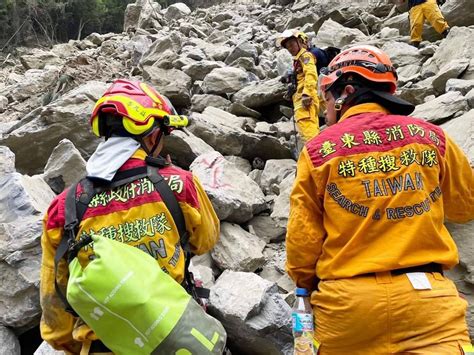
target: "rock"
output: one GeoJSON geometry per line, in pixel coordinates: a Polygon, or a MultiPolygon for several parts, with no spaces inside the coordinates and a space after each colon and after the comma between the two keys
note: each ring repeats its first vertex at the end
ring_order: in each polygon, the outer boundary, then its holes
{"type": "Polygon", "coordinates": [[[61,351],[57,351],[53,348],[45,341],[43,341],[33,355],[66,355],[65,353],[61,351]]]}
{"type": "Polygon", "coordinates": [[[466,69],[469,65],[469,60],[462,59],[460,60],[455,60],[443,66],[440,70],[435,77],[433,81],[433,85],[434,89],[437,94],[441,94],[445,92],[446,84],[449,79],[458,78],[466,69]]]}
{"type": "Polygon", "coordinates": [[[207,153],[214,152],[214,149],[205,142],[187,130],[174,130],[171,134],[165,138],[165,145],[162,152],[163,157],[170,153],[172,161],[182,168],[188,169],[192,162],[199,156],[207,153]]]}
{"type": "Polygon", "coordinates": [[[421,65],[415,64],[411,64],[397,68],[397,73],[399,78],[398,81],[398,85],[402,85],[410,81],[413,81],[417,79],[420,75],[420,71],[421,65]]]}
{"type": "Polygon", "coordinates": [[[261,113],[257,111],[251,109],[239,103],[235,102],[233,103],[232,103],[228,109],[229,113],[230,113],[237,116],[243,116],[250,117],[258,119],[261,117],[261,113]]]}
{"type": "Polygon", "coordinates": [[[422,57],[417,48],[406,43],[392,41],[388,41],[382,46],[382,50],[390,54],[390,58],[395,67],[417,64],[419,63],[421,66],[421,61],[422,57]]]}
{"type": "Polygon", "coordinates": [[[219,68],[214,69],[208,74],[206,76],[203,81],[203,91],[208,94],[231,94],[236,92],[245,87],[249,82],[249,78],[246,72],[241,69],[237,68],[229,67],[219,68]]]}
{"type": "Polygon", "coordinates": [[[468,80],[451,78],[447,80],[446,85],[446,91],[458,91],[462,93],[460,94],[467,95],[473,88],[474,90],[474,79],[468,80]]]}
{"type": "Polygon", "coordinates": [[[239,225],[223,222],[221,228],[219,240],[211,252],[212,257],[217,266],[221,269],[225,270],[253,272],[262,266],[266,262],[262,253],[265,246],[265,242],[241,228],[239,225]]]}
{"type": "Polygon", "coordinates": [[[5,96],[1,96],[0,94],[0,113],[6,112],[5,111],[7,108],[8,104],[8,100],[5,96]]]}
{"type": "Polygon", "coordinates": [[[203,95],[194,95],[191,100],[192,106],[192,111],[196,112],[200,112],[204,111],[206,107],[214,107],[219,108],[223,110],[227,109],[231,104],[230,101],[218,95],[205,94],[203,95]]]}
{"type": "Polygon", "coordinates": [[[448,134],[463,150],[468,157],[472,166],[474,166],[474,145],[472,142],[472,138],[474,135],[474,110],[471,109],[470,111],[463,115],[453,119],[442,125],[441,126],[448,134]]]}
{"type": "Polygon", "coordinates": [[[277,222],[276,224],[277,226],[286,228],[287,223],[290,210],[290,195],[293,185],[295,178],[294,174],[290,174],[280,183],[279,188],[280,192],[274,203],[273,210],[271,217],[277,222]]]}
{"type": "Polygon", "coordinates": [[[44,170],[43,178],[57,195],[62,192],[64,188],[69,186],[86,176],[86,162],[81,155],[72,142],[67,139],[62,139],[54,149],[50,157],[49,158],[44,170]]]}
{"type": "Polygon", "coordinates": [[[170,53],[170,52],[175,54],[176,57],[181,50],[182,46],[181,37],[173,32],[168,35],[161,37],[153,42],[153,43],[149,48],[143,55],[143,57],[140,63],[142,67],[148,66],[152,66],[163,58],[165,52],[170,53]]]}
{"type": "Polygon", "coordinates": [[[25,69],[44,69],[48,65],[60,65],[64,62],[61,58],[52,52],[48,51],[45,51],[37,49],[30,50],[30,54],[20,56],[20,60],[25,69]]]}
{"type": "Polygon", "coordinates": [[[453,27],[445,40],[442,41],[438,49],[432,58],[430,65],[425,66],[424,70],[434,73],[438,73],[441,68],[450,63],[456,60],[462,60],[472,58],[474,58],[474,47],[462,45],[465,43],[470,43],[470,42],[474,35],[474,29],[466,27],[453,27]]]}
{"type": "Polygon", "coordinates": [[[5,176],[3,175],[15,172],[15,156],[14,154],[8,147],[4,146],[0,146],[0,176],[5,176]]]}
{"type": "Polygon", "coordinates": [[[290,353],[292,348],[291,321],[291,309],[278,292],[277,286],[253,273],[235,272],[226,270],[219,278],[216,283],[211,289],[210,304],[209,309],[211,314],[222,322],[228,334],[229,345],[240,354],[254,354],[258,355],[290,353]]]}
{"type": "Polygon", "coordinates": [[[99,34],[94,32],[94,33],[89,34],[85,39],[93,43],[94,45],[99,46],[101,45],[104,40],[102,36],[99,34]]]}
{"type": "Polygon", "coordinates": [[[341,48],[349,44],[356,42],[362,42],[368,39],[364,33],[357,29],[346,28],[333,20],[329,19],[323,23],[317,34],[316,41],[320,46],[331,46],[341,48]]]}
{"type": "Polygon", "coordinates": [[[144,79],[149,81],[156,89],[159,93],[168,97],[172,104],[178,107],[188,107],[191,103],[191,97],[190,92],[192,81],[190,77],[182,71],[175,69],[166,70],[152,66],[147,66],[143,68],[143,75],[144,79]]]}
{"type": "Polygon", "coordinates": [[[460,264],[466,268],[467,272],[464,278],[465,281],[471,284],[474,284],[474,244],[472,241],[472,232],[474,229],[474,221],[464,224],[446,223],[447,228],[455,241],[459,251],[460,264]]]}
{"type": "Polygon", "coordinates": [[[18,340],[13,331],[8,328],[1,325],[0,328],[0,353],[4,354],[13,355],[20,355],[21,353],[20,344],[18,340]]]}
{"type": "Polygon", "coordinates": [[[263,240],[267,243],[277,242],[285,239],[286,228],[279,227],[275,225],[275,221],[269,216],[263,216],[259,215],[250,220],[247,224],[249,231],[257,236],[263,240]]]}
{"type": "Polygon", "coordinates": [[[124,23],[123,30],[126,32],[130,27],[134,27],[137,26],[141,11],[142,7],[135,3],[128,3],[126,9],[125,8],[124,19],[124,23]]]}
{"type": "Polygon", "coordinates": [[[124,43],[124,48],[130,53],[131,59],[131,64],[136,67],[140,62],[144,54],[151,48],[152,42],[149,36],[143,35],[134,35],[129,41],[124,43]]]}
{"type": "Polygon", "coordinates": [[[183,66],[181,70],[191,77],[193,81],[199,80],[203,80],[213,69],[219,68],[223,68],[224,66],[221,62],[208,61],[204,60],[195,63],[183,66]]]}
{"type": "Polygon", "coordinates": [[[283,97],[286,92],[286,85],[280,82],[278,78],[275,78],[261,82],[249,84],[244,87],[232,96],[232,102],[240,103],[252,109],[258,109],[273,104],[277,103],[283,100],[283,97]]]}
{"type": "Polygon", "coordinates": [[[284,145],[276,138],[260,134],[248,133],[242,128],[248,125],[248,120],[244,118],[235,116],[229,113],[213,107],[207,107],[201,114],[197,113],[192,113],[192,123],[188,128],[191,132],[205,141],[216,150],[225,155],[236,155],[251,160],[258,156],[264,159],[275,158],[288,158],[292,156],[288,146],[284,145]]]}
{"type": "Polygon", "coordinates": [[[265,203],[264,196],[258,185],[250,178],[238,169],[233,163],[229,162],[220,154],[216,152],[212,152],[201,155],[191,164],[190,169],[201,181],[212,202],[218,216],[220,220],[224,220],[236,223],[242,223],[248,221],[256,214],[265,208],[265,203]]]}
{"type": "Polygon", "coordinates": [[[193,264],[192,260],[191,263],[189,267],[190,272],[192,272],[195,279],[195,280],[199,280],[203,282],[202,286],[209,289],[214,285],[215,281],[215,280],[212,267],[208,267],[201,265],[193,265],[193,264]]]}
{"type": "Polygon", "coordinates": [[[176,20],[184,17],[190,14],[191,10],[186,4],[182,3],[177,3],[170,5],[165,11],[165,18],[168,20],[176,20]]]}
{"type": "Polygon", "coordinates": [[[288,20],[285,25],[285,29],[292,29],[301,27],[305,25],[306,24],[313,24],[318,21],[319,18],[314,13],[307,11],[301,11],[303,12],[296,13],[291,16],[288,20]]]}
{"type": "Polygon", "coordinates": [[[292,70],[293,60],[292,56],[291,55],[285,48],[278,50],[275,54],[276,67],[278,74],[278,75],[282,76],[286,74],[288,70],[292,70]]]}
{"type": "Polygon", "coordinates": [[[240,170],[246,174],[248,175],[252,169],[251,165],[249,161],[243,158],[236,156],[224,156],[226,160],[227,160],[232,163],[240,170]]]}
{"type": "Polygon", "coordinates": [[[140,29],[158,29],[162,27],[160,22],[166,22],[162,18],[161,11],[161,6],[158,2],[145,0],[147,1],[140,1],[140,14],[137,22],[136,27],[140,29]]]}
{"type": "Polygon", "coordinates": [[[5,138],[0,138],[0,145],[7,145],[16,155],[18,171],[31,174],[40,173],[53,149],[61,139],[67,138],[73,143],[85,158],[89,157],[98,145],[99,141],[91,132],[89,120],[94,104],[104,93],[108,85],[102,82],[90,81],[70,91],[59,99],[40,109],[39,113],[34,113],[31,118],[13,127],[5,138]],[[31,149],[30,142],[42,142],[35,145],[35,149],[31,149]]]}
{"type": "Polygon", "coordinates": [[[395,37],[398,37],[400,34],[399,30],[395,28],[385,27],[383,27],[379,33],[381,38],[388,39],[395,37]]]}
{"type": "Polygon", "coordinates": [[[453,0],[451,1],[447,1],[441,8],[443,14],[446,20],[450,25],[451,27],[458,26],[471,26],[474,22],[474,7],[472,2],[468,0],[453,0]]]}
{"type": "Polygon", "coordinates": [[[474,87],[473,90],[472,88],[466,96],[465,95],[467,102],[468,100],[468,103],[470,107],[470,108],[474,108],[474,87]]]}
{"type": "Polygon", "coordinates": [[[295,174],[296,170],[296,162],[292,159],[272,159],[266,161],[265,167],[262,174],[261,179],[260,185],[263,191],[267,193],[271,191],[271,188],[273,184],[279,185],[287,176],[291,174],[295,174]]]}
{"type": "Polygon", "coordinates": [[[0,177],[0,273],[2,281],[0,285],[0,320],[1,324],[14,328],[28,328],[37,324],[41,312],[38,289],[39,285],[39,273],[41,261],[41,251],[40,240],[42,228],[41,219],[52,200],[55,196],[47,184],[39,176],[31,177],[22,175],[18,173],[11,173],[0,177]]]}
{"type": "Polygon", "coordinates": [[[467,100],[458,92],[451,91],[435,99],[423,104],[417,106],[411,116],[421,118],[434,123],[453,117],[456,113],[466,111],[468,110],[467,100]]]}
{"type": "Polygon", "coordinates": [[[258,57],[258,53],[256,47],[251,44],[251,43],[247,41],[243,41],[238,44],[237,45],[230,53],[226,59],[225,62],[226,64],[230,64],[239,58],[250,58],[253,60],[254,64],[258,57]]]}
{"type": "Polygon", "coordinates": [[[5,96],[13,101],[22,101],[33,98],[40,93],[44,93],[51,89],[58,77],[59,73],[59,68],[55,67],[49,67],[46,69],[33,69],[27,70],[19,82],[5,87],[4,89],[0,89],[0,94],[5,96]]]}

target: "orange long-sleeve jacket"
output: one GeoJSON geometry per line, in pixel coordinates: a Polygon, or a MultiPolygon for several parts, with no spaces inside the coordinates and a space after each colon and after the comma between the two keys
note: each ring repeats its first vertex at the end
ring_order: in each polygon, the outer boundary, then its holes
{"type": "Polygon", "coordinates": [[[290,199],[290,213],[286,238],[287,256],[287,271],[298,286],[314,290],[316,286],[316,277],[324,280],[350,277],[366,273],[386,271],[426,264],[433,262],[450,268],[458,263],[458,253],[455,243],[443,223],[446,218],[454,222],[466,222],[474,218],[473,171],[464,153],[440,127],[412,117],[392,115],[378,104],[369,103],[355,106],[347,110],[338,123],[330,127],[307,143],[300,156],[297,166],[297,175],[290,199]]]}
{"type": "MultiPolygon", "coordinates": [[[[96,234],[132,245],[148,253],[157,260],[157,264],[180,283],[184,278],[184,254],[181,248],[178,231],[171,215],[154,186],[148,178],[143,178],[107,192],[99,193],[92,199],[80,224],[78,235],[87,234],[96,234]]],[[[41,241],[43,253],[42,258],[40,296],[43,313],[40,326],[42,337],[55,348],[77,355],[81,348],[82,342],[96,340],[96,336],[91,329],[78,318],[65,311],[65,307],[56,293],[54,285],[54,256],[63,235],[63,228],[65,221],[65,206],[66,190],[51,203],[43,222],[43,233],[41,241]]],[[[183,212],[192,253],[202,254],[210,250],[218,240],[219,232],[219,221],[209,199],[197,178],[191,173],[173,166],[160,169],[160,173],[168,182],[183,212]]],[[[145,152],[139,149],[119,170],[126,170],[145,165],[145,152]]],[[[86,245],[78,254],[79,261],[83,266],[87,265],[89,258],[94,251],[86,245]]],[[[58,271],[58,280],[60,285],[66,285],[68,272],[66,263],[63,259],[58,271]]]]}

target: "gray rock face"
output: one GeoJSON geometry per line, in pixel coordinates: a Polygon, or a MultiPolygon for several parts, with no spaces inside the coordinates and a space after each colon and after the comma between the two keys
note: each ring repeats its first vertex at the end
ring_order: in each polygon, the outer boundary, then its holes
{"type": "Polygon", "coordinates": [[[15,156],[14,154],[8,147],[4,146],[0,146],[0,176],[2,176],[9,173],[15,172],[15,156]]]}
{"type": "Polygon", "coordinates": [[[260,215],[255,217],[247,223],[248,229],[254,234],[263,240],[267,243],[279,241],[285,237],[286,229],[275,225],[275,221],[269,216],[264,216],[260,215]]]}
{"type": "Polygon", "coordinates": [[[58,146],[55,147],[45,167],[45,171],[43,175],[43,178],[48,184],[54,192],[58,194],[64,190],[64,188],[78,181],[86,175],[86,163],[79,152],[71,141],[64,139],[59,142],[58,146]]]}
{"type": "Polygon", "coordinates": [[[151,66],[160,61],[163,57],[163,53],[167,52],[171,52],[175,54],[175,55],[181,51],[182,45],[180,36],[172,31],[168,36],[164,36],[154,41],[147,51],[143,55],[143,57],[140,63],[143,66],[151,66]]]}
{"type": "Polygon", "coordinates": [[[211,252],[212,257],[219,269],[236,271],[253,272],[263,265],[266,262],[262,253],[266,243],[254,235],[250,234],[238,225],[224,222],[221,225],[220,239],[211,252]]]}
{"type": "Polygon", "coordinates": [[[107,88],[106,84],[102,82],[91,81],[69,92],[61,98],[42,108],[39,113],[32,116],[28,121],[13,127],[6,138],[0,138],[0,144],[6,145],[15,153],[17,160],[17,170],[32,174],[41,172],[50,153],[61,139],[67,138],[77,147],[83,156],[88,157],[96,147],[99,141],[92,133],[88,122],[95,102],[100,98],[107,88]],[[24,142],[42,142],[33,148],[24,142]]]}
{"type": "Polygon", "coordinates": [[[228,64],[232,63],[235,60],[241,58],[250,58],[255,62],[258,57],[258,53],[256,47],[254,46],[250,43],[246,41],[245,41],[238,44],[237,45],[232,51],[226,59],[224,63],[228,64]]]}
{"type": "Polygon", "coordinates": [[[186,131],[176,130],[165,138],[165,145],[161,155],[165,156],[169,153],[174,163],[175,162],[179,167],[188,168],[195,159],[202,154],[205,154],[210,152],[214,152],[214,149],[205,142],[187,130],[186,131]]]}
{"type": "Polygon", "coordinates": [[[267,160],[261,177],[260,184],[261,187],[264,192],[270,192],[273,184],[279,185],[287,176],[291,174],[295,174],[296,168],[296,162],[292,159],[270,159],[272,160],[267,160]]]}
{"type": "Polygon", "coordinates": [[[222,63],[218,62],[204,60],[191,64],[182,67],[182,71],[191,77],[193,81],[199,80],[203,80],[213,69],[225,67],[222,63]]]}
{"type": "Polygon", "coordinates": [[[368,39],[366,35],[361,31],[357,29],[353,28],[348,28],[330,19],[329,19],[323,23],[317,34],[316,41],[320,46],[331,46],[340,48],[345,46],[354,42],[362,42],[368,39]]]}
{"type": "Polygon", "coordinates": [[[467,80],[459,79],[451,78],[453,79],[448,79],[446,83],[446,91],[458,91],[462,93],[463,95],[467,95],[473,88],[474,90],[474,80],[467,80]]]}
{"type": "Polygon", "coordinates": [[[236,156],[225,156],[225,159],[233,163],[237,168],[243,172],[248,175],[252,169],[251,165],[249,161],[243,158],[236,156]]]}
{"type": "Polygon", "coordinates": [[[471,165],[474,165],[474,144],[473,140],[474,132],[474,110],[470,110],[469,112],[461,116],[451,120],[441,126],[448,134],[463,150],[470,160],[471,165]]]}
{"type": "Polygon", "coordinates": [[[171,5],[166,9],[165,14],[165,18],[169,20],[173,20],[174,19],[176,20],[184,17],[190,14],[191,12],[190,8],[185,4],[183,3],[176,3],[171,5]]]}
{"type": "Polygon", "coordinates": [[[8,98],[4,96],[1,96],[0,94],[0,113],[2,113],[7,109],[8,103],[8,98]]]}
{"type": "Polygon", "coordinates": [[[65,353],[61,351],[57,351],[48,344],[47,342],[43,341],[36,351],[35,351],[34,355],[65,355],[65,353]]]}
{"type": "Polygon", "coordinates": [[[39,303],[39,274],[41,259],[40,239],[42,226],[41,221],[42,215],[55,195],[41,177],[29,177],[14,172],[0,177],[0,297],[2,301],[0,305],[0,323],[13,328],[31,327],[37,324],[41,311],[39,303]]]}
{"type": "Polygon", "coordinates": [[[433,81],[433,85],[434,89],[437,94],[441,94],[445,92],[446,88],[446,84],[449,79],[457,78],[466,70],[469,65],[469,60],[465,59],[455,60],[443,66],[440,70],[436,76],[433,81]]]}
{"type": "Polygon", "coordinates": [[[53,53],[54,52],[50,52],[34,49],[31,54],[20,56],[20,60],[25,69],[43,69],[47,65],[59,65],[63,63],[60,57],[53,53]]]}
{"type": "Polygon", "coordinates": [[[218,108],[224,110],[228,108],[231,104],[229,100],[217,95],[207,94],[202,95],[194,95],[192,98],[192,105],[191,109],[195,112],[200,112],[204,111],[208,107],[213,107],[218,108]]]}
{"type": "Polygon", "coordinates": [[[265,208],[265,201],[263,193],[255,182],[242,172],[233,164],[229,162],[220,154],[216,152],[211,152],[200,156],[191,164],[190,169],[200,180],[209,196],[219,219],[237,223],[242,223],[251,219],[255,213],[256,214],[265,208]]]}
{"type": "Polygon", "coordinates": [[[271,217],[276,221],[276,225],[282,227],[286,227],[290,210],[290,195],[295,177],[293,174],[290,174],[280,183],[279,188],[280,193],[276,199],[273,207],[273,211],[271,217]]]}
{"type": "Polygon", "coordinates": [[[15,335],[9,328],[2,326],[0,326],[0,353],[4,354],[13,355],[20,355],[21,353],[20,345],[18,340],[15,335]]]}
{"type": "Polygon", "coordinates": [[[468,107],[467,102],[464,96],[458,92],[451,91],[432,100],[426,103],[416,106],[415,111],[410,115],[412,116],[422,118],[430,122],[438,122],[454,116],[458,112],[468,111],[468,107]]]}
{"type": "Polygon", "coordinates": [[[241,353],[256,354],[278,354],[289,353],[292,348],[291,321],[291,310],[289,306],[277,292],[277,286],[253,273],[235,272],[226,270],[219,278],[216,283],[211,289],[210,304],[210,312],[222,322],[227,331],[229,344],[241,353]]]}
{"type": "Polygon", "coordinates": [[[226,67],[224,68],[218,68],[214,69],[208,74],[204,78],[202,87],[204,92],[210,94],[231,94],[238,91],[246,86],[249,82],[249,77],[247,73],[243,70],[238,68],[230,67],[226,67]]]}
{"type": "Polygon", "coordinates": [[[384,44],[382,48],[386,53],[390,53],[390,57],[392,62],[396,67],[409,65],[421,62],[422,57],[417,48],[408,44],[400,42],[390,41],[384,44]]]}
{"type": "Polygon", "coordinates": [[[471,26],[474,22],[474,7],[472,2],[468,0],[455,0],[451,1],[447,1],[441,8],[442,12],[450,26],[471,26]]]}
{"type": "Polygon", "coordinates": [[[283,97],[286,92],[286,88],[285,84],[281,83],[278,78],[273,79],[251,84],[244,87],[233,95],[232,100],[234,102],[240,103],[252,109],[258,109],[278,102],[283,101],[283,97]]]}
{"type": "Polygon", "coordinates": [[[143,70],[143,75],[146,80],[150,81],[153,86],[162,94],[168,97],[172,104],[178,107],[185,107],[190,105],[191,101],[190,88],[191,90],[192,81],[190,77],[182,71],[175,69],[167,70],[152,66],[146,66],[143,70]]]}

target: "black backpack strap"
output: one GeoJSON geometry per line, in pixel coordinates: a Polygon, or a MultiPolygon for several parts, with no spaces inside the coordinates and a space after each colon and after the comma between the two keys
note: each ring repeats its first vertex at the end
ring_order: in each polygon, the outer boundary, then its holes
{"type": "Polygon", "coordinates": [[[170,212],[172,216],[179,233],[181,246],[185,252],[190,252],[189,243],[189,235],[186,229],[185,221],[184,216],[176,198],[174,194],[169,186],[167,182],[154,166],[149,165],[147,166],[148,172],[148,177],[155,186],[155,190],[160,194],[165,204],[170,212]]]}
{"type": "MultiPolygon", "coordinates": [[[[65,215],[64,234],[56,251],[54,259],[54,274],[55,290],[59,297],[66,307],[66,310],[76,316],[78,316],[69,304],[65,295],[57,283],[57,275],[59,263],[68,253],[72,249],[80,249],[74,245],[80,222],[92,198],[95,194],[94,185],[89,179],[84,179],[79,182],[71,186],[66,196],[65,205],[65,215]],[[80,184],[82,188],[82,192],[78,200],[76,197],[77,187],[80,184]]],[[[68,256],[67,261],[71,261],[70,256],[68,256]]]]}

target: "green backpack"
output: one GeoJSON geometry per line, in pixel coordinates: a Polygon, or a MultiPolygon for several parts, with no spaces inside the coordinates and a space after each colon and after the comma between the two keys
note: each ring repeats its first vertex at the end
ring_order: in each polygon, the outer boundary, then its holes
{"type": "MultiPolygon", "coordinates": [[[[89,179],[85,179],[81,181],[84,192],[76,201],[76,185],[72,186],[66,198],[65,235],[61,241],[55,256],[55,266],[56,272],[60,260],[66,255],[69,263],[69,277],[65,296],[55,281],[56,291],[65,304],[74,311],[97,335],[103,344],[117,355],[166,354],[186,355],[191,354],[221,354],[225,351],[226,337],[225,330],[220,322],[207,314],[194,298],[200,299],[199,289],[195,287],[188,269],[189,256],[186,261],[186,283],[193,297],[178,283],[158,266],[155,259],[141,250],[123,243],[99,236],[89,236],[76,240],[78,225],[92,197],[99,191],[89,179]],[[94,259],[83,269],[76,256],[80,248],[94,242],[94,259]]],[[[125,178],[120,178],[121,172],[112,184],[107,185],[108,190],[145,176],[152,181],[171,213],[179,230],[183,249],[187,250],[187,237],[182,212],[173,193],[164,179],[153,166],[129,170],[125,178]]]]}

